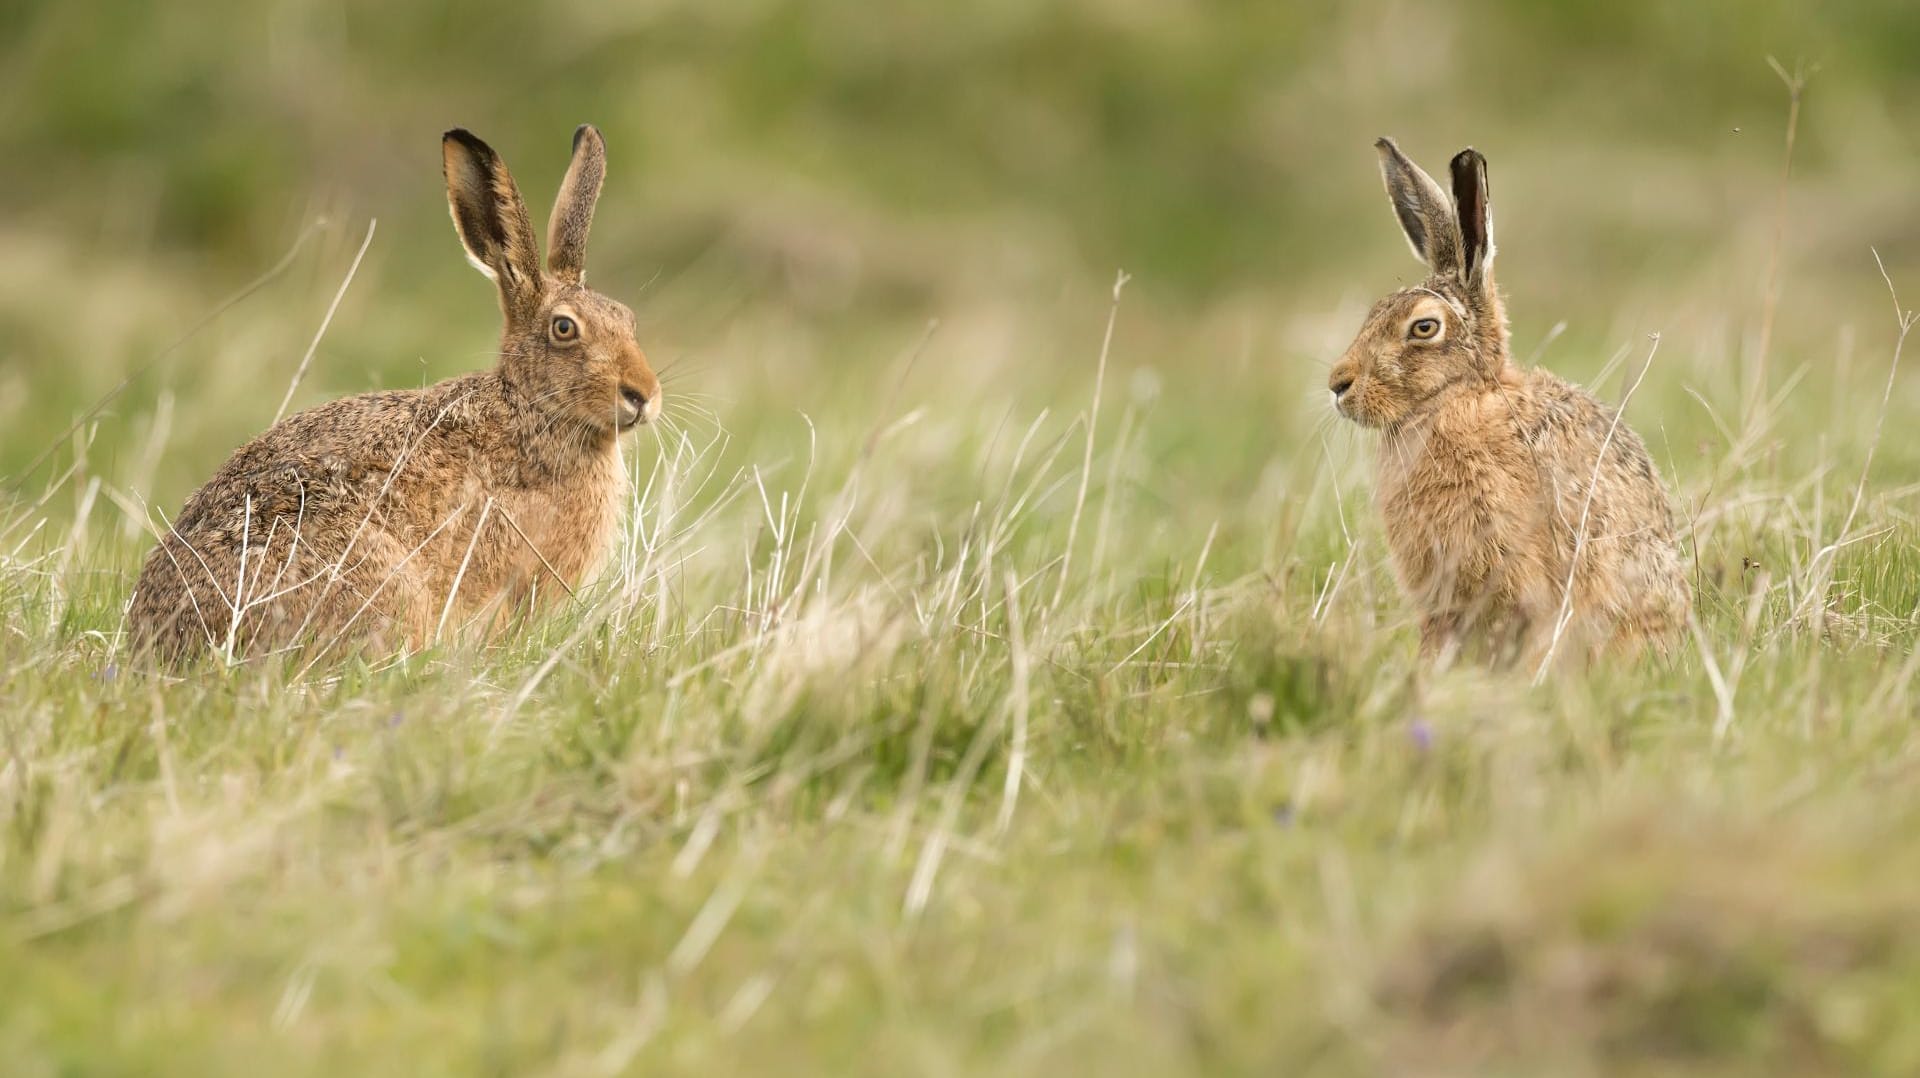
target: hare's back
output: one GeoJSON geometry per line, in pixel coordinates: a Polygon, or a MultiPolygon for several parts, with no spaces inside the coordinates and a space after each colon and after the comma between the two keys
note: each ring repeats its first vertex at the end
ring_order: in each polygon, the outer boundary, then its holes
{"type": "Polygon", "coordinates": [[[1576,520],[1585,512],[1590,524],[1590,535],[1645,534],[1663,540],[1671,533],[1671,513],[1666,489],[1641,438],[1617,410],[1583,389],[1537,367],[1528,373],[1526,399],[1531,406],[1517,414],[1519,430],[1540,470],[1542,483],[1557,495],[1564,520],[1576,520]]]}
{"type": "Polygon", "coordinates": [[[184,533],[196,528],[203,518],[229,519],[236,512],[249,512],[256,521],[290,515],[317,524],[330,515],[364,507],[375,498],[398,499],[397,480],[412,488],[446,466],[451,455],[445,445],[466,433],[469,423],[457,403],[450,407],[440,385],[425,390],[379,391],[331,401],[287,418],[236,450],[214,475],[188,502],[175,526],[184,533]]]}

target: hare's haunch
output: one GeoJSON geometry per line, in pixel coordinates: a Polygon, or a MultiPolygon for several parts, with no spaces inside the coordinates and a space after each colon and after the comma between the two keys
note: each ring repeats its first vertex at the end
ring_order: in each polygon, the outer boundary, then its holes
{"type": "Polygon", "coordinates": [[[632,311],[584,285],[583,253],[605,169],[605,145],[595,128],[583,125],[574,135],[572,160],[551,215],[544,267],[527,210],[506,165],[482,140],[459,128],[443,137],[443,160],[452,219],[470,261],[497,284],[505,322],[496,366],[421,389],[372,393],[335,401],[292,416],[240,448],[170,521],[143,568],[127,613],[132,649],[169,662],[213,653],[234,657],[304,646],[389,649],[423,646],[445,631],[533,607],[567,591],[597,570],[613,546],[627,487],[618,438],[661,411],[661,386],[635,339],[632,311]]]}
{"type": "Polygon", "coordinates": [[[1344,417],[1381,432],[1376,491],[1397,578],[1419,613],[1423,651],[1444,657],[1461,648],[1495,661],[1668,646],[1685,624],[1691,602],[1666,490],[1640,438],[1610,409],[1583,390],[1540,368],[1518,368],[1511,359],[1503,304],[1493,276],[1494,247],[1485,158],[1470,148],[1451,160],[1452,197],[1387,139],[1376,143],[1392,210],[1430,277],[1381,299],[1328,378],[1333,407],[1344,417]]]}

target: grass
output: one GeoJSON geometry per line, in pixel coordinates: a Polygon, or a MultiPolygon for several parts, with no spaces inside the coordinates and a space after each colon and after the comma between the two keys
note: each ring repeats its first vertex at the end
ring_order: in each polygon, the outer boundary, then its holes
{"type": "MultiPolygon", "coordinates": [[[[1681,470],[1701,567],[1699,649],[1675,661],[1550,680],[1420,670],[1365,496],[1363,448],[1329,449],[1255,484],[1275,491],[1198,518],[1153,473],[1166,445],[1208,434],[1113,398],[1069,416],[1016,408],[997,424],[924,402],[949,397],[936,336],[897,356],[869,421],[815,422],[785,459],[751,460],[692,412],[631,453],[640,491],[621,568],[566,614],[489,647],[470,643],[374,667],[252,669],[167,680],[117,666],[118,609],[139,544],[114,538],[111,503],[76,472],[46,505],[9,514],[0,660],[5,766],[0,768],[0,1046],[21,1073],[87,1071],[476,1072],[764,1069],[981,1071],[1386,1070],[1907,1072],[1920,1060],[1909,1022],[1920,958],[1903,929],[1915,906],[1901,866],[1920,857],[1912,649],[1917,606],[1909,493],[1868,492],[1841,531],[1866,448],[1832,456],[1813,480],[1721,455],[1681,470]]],[[[1672,380],[1648,386],[1635,418],[1686,412],[1672,380]]],[[[1226,403],[1207,426],[1258,423],[1226,403]]],[[[1102,363],[1090,333],[1083,388],[1102,363]]],[[[1894,430],[1916,403],[1890,396],[1894,430]]]]}
{"type": "Polygon", "coordinates": [[[1896,131],[1913,23],[1895,3],[1840,4],[1851,24],[1767,5],[1587,20],[1493,2],[1430,6],[1416,34],[1286,12],[1257,28],[1113,5],[988,6],[972,17],[772,3],[719,20],[681,3],[520,57],[532,96],[502,101],[495,72],[535,31],[503,7],[445,50],[442,26],[363,11],[288,23],[274,52],[245,49],[249,25],[153,14],[101,30],[53,6],[7,52],[24,107],[0,111],[0,131],[47,167],[0,163],[33,212],[0,215],[0,721],[0,1068],[12,1073],[937,1073],[1908,1074],[1920,1069],[1913,871],[1920,862],[1919,386],[1901,349],[1917,277],[1909,139],[1896,131]],[[497,315],[447,235],[431,144],[451,121],[483,130],[542,204],[578,113],[603,123],[615,158],[595,240],[595,284],[634,302],[669,400],[667,422],[628,443],[636,494],[616,569],[552,619],[400,659],[155,676],[122,663],[121,614],[155,509],[169,511],[277,406],[440,378],[487,362],[497,315]],[[1375,296],[1412,270],[1376,190],[1368,141],[1386,130],[1427,160],[1471,137],[1490,151],[1517,351],[1619,400],[1649,364],[1626,412],[1674,486],[1696,584],[1697,630],[1673,659],[1551,676],[1422,670],[1370,499],[1370,440],[1324,413],[1324,372],[1375,296]],[[1782,184],[1784,92],[1758,56],[1832,42],[1801,105],[1791,183],[1782,184]],[[1468,24],[1514,57],[1494,69],[1446,58],[1468,24]],[[309,169],[317,207],[281,213],[309,169]]]}

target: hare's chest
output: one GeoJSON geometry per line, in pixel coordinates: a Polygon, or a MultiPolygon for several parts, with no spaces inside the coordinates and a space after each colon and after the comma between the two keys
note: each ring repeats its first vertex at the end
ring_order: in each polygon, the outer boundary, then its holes
{"type": "Polygon", "coordinates": [[[1499,473],[1481,454],[1442,433],[1429,432],[1419,439],[1390,440],[1382,446],[1376,496],[1397,577],[1405,590],[1423,604],[1445,604],[1457,591],[1475,589],[1489,576],[1505,545],[1497,524],[1504,495],[1499,473]]]}
{"type": "Polygon", "coordinates": [[[541,581],[542,590],[556,585],[555,577],[569,588],[577,587],[598,572],[618,539],[621,514],[626,498],[627,479],[616,452],[570,480],[540,484],[515,490],[500,498],[506,514],[507,535],[503,537],[513,555],[516,577],[541,581]]]}

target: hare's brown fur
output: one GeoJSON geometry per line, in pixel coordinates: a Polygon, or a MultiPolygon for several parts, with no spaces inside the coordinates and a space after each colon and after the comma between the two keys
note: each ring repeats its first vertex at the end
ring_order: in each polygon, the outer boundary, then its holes
{"type": "Polygon", "coordinates": [[[1409,239],[1433,272],[1425,281],[1380,300],[1329,378],[1334,405],[1344,416],[1382,431],[1376,491],[1397,578],[1419,613],[1423,650],[1434,655],[1464,649],[1494,660],[1542,660],[1558,634],[1562,655],[1669,646],[1687,621],[1690,599],[1666,490],[1640,438],[1607,406],[1546,370],[1517,368],[1509,354],[1504,309],[1492,272],[1493,249],[1484,160],[1470,149],[1453,160],[1453,200],[1384,138],[1378,145],[1390,198],[1409,239]]]}
{"type": "Polygon", "coordinates": [[[212,653],[238,657],[305,644],[386,650],[424,646],[441,631],[534,608],[592,575],[612,550],[627,489],[619,436],[660,411],[660,387],[635,339],[632,311],[584,286],[581,259],[605,163],[599,133],[583,126],[552,220],[547,265],[542,268],[524,206],[505,167],[486,145],[464,131],[449,132],[443,143],[452,216],[472,261],[499,284],[505,320],[498,366],[416,390],[375,392],[329,403],[290,417],[236,451],[170,522],[144,566],[127,613],[132,648],[171,661],[212,653]]]}

